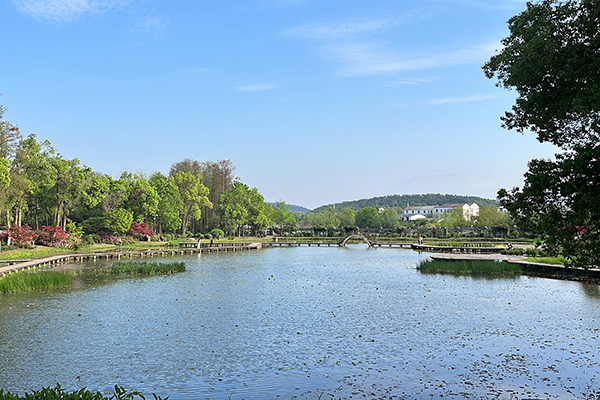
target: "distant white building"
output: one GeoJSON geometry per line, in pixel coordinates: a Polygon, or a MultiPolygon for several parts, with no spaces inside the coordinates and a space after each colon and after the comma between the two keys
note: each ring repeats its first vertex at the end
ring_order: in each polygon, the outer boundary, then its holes
{"type": "Polygon", "coordinates": [[[454,209],[459,208],[463,209],[463,217],[467,220],[471,220],[475,218],[479,215],[479,206],[475,203],[470,204],[468,203],[463,203],[459,204],[448,204],[432,206],[418,206],[420,207],[408,206],[403,214],[399,215],[399,219],[406,221],[412,221],[418,219],[427,219],[442,218],[447,214],[453,212],[454,209]]]}

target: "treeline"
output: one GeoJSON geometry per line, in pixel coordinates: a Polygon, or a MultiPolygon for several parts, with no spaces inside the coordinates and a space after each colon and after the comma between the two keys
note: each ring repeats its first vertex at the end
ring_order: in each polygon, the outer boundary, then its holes
{"type": "Polygon", "coordinates": [[[330,207],[334,207],[338,211],[348,208],[357,211],[366,207],[391,208],[400,211],[405,209],[408,205],[413,206],[431,206],[447,204],[470,203],[476,203],[481,207],[497,207],[498,203],[494,200],[487,199],[475,196],[466,196],[446,194],[415,194],[411,195],[391,195],[338,203],[331,205],[324,205],[313,210],[313,212],[319,213],[323,212],[330,207]]]}
{"type": "Polygon", "coordinates": [[[498,211],[497,206],[488,206],[480,207],[479,215],[471,220],[465,218],[462,208],[458,207],[451,212],[437,218],[427,219],[407,222],[399,220],[399,212],[392,208],[387,208],[371,206],[367,206],[357,211],[349,207],[338,211],[337,207],[330,206],[321,212],[314,212],[303,214],[297,213],[296,217],[300,228],[338,229],[347,228],[379,228],[390,229],[408,226],[415,227],[440,228],[455,228],[476,227],[481,228],[500,227],[507,228],[512,226],[513,222],[508,214],[498,211]]]}
{"type": "Polygon", "coordinates": [[[202,162],[188,159],[173,164],[167,176],[157,171],[149,176],[125,171],[117,178],[93,170],[76,159],[65,158],[47,141],[39,141],[34,133],[23,139],[18,128],[2,118],[4,110],[0,105],[0,227],[7,243],[30,243],[37,239],[38,243],[58,247],[68,247],[84,235],[96,235],[114,243],[128,236],[149,239],[158,235],[176,234],[189,236],[214,232],[217,236],[228,235],[259,234],[270,226],[293,229],[295,225],[293,214],[282,200],[276,209],[267,203],[256,188],[251,188],[234,176],[235,166],[228,160],[202,162]]]}

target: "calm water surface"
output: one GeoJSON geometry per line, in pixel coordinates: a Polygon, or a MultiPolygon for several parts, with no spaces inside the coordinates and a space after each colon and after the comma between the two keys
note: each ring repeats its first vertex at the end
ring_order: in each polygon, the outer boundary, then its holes
{"type": "Polygon", "coordinates": [[[58,383],[70,390],[86,387],[108,393],[115,384],[181,400],[212,398],[216,399],[447,398],[526,398],[577,399],[600,392],[600,290],[598,286],[537,278],[483,279],[420,274],[415,267],[426,255],[399,249],[370,249],[359,245],[346,249],[309,247],[184,257],[188,271],[172,276],[115,279],[100,272],[107,264],[83,264],[84,272],[72,288],[33,294],[0,295],[0,388],[19,393],[58,383]]]}

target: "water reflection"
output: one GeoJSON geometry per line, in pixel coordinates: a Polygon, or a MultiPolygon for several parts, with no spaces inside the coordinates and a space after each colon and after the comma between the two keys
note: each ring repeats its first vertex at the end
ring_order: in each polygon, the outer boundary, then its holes
{"type": "Polygon", "coordinates": [[[366,244],[347,248],[281,248],[249,253],[212,254],[185,258],[189,271],[177,275],[119,279],[103,276],[103,263],[83,265],[78,288],[0,298],[0,387],[18,392],[60,383],[70,389],[84,387],[110,392],[114,383],[177,399],[218,398],[402,398],[481,398],[498,397],[579,398],[592,392],[599,370],[597,341],[600,306],[597,286],[537,278],[479,279],[417,273],[416,264],[427,256],[400,249],[367,249],[366,244]]]}

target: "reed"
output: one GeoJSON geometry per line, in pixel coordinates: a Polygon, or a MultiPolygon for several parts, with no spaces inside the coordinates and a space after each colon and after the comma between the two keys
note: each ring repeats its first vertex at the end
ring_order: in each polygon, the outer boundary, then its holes
{"type": "Polygon", "coordinates": [[[425,260],[421,262],[417,269],[424,273],[435,273],[457,275],[492,276],[520,275],[522,272],[522,268],[519,264],[504,262],[498,262],[490,260],[443,260],[436,259],[432,260],[425,260]]]}
{"type": "Polygon", "coordinates": [[[186,271],[185,262],[167,262],[163,263],[157,262],[143,262],[123,261],[119,261],[112,264],[111,269],[112,274],[146,275],[169,274],[186,271]]]}
{"type": "Polygon", "coordinates": [[[5,293],[12,293],[51,288],[72,283],[73,278],[65,273],[50,271],[29,272],[19,271],[0,278],[0,292],[5,293]]]}

